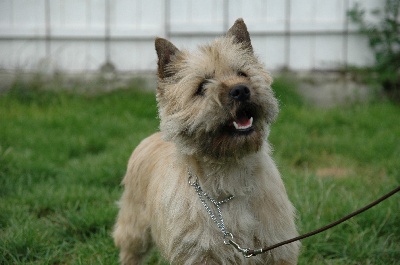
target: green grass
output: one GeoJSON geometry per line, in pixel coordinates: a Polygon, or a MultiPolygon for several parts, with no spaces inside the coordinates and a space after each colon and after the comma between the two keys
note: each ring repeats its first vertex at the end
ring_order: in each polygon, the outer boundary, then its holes
{"type": "MultiPolygon", "coordinates": [[[[0,96],[0,264],[117,264],[118,253],[109,234],[117,213],[115,203],[122,191],[119,184],[124,173],[130,153],[140,140],[158,129],[158,123],[155,98],[153,93],[139,91],[133,86],[107,93],[92,94],[41,89],[41,85],[16,83],[12,90],[0,96]]],[[[281,102],[281,113],[271,132],[270,139],[275,149],[274,155],[283,176],[290,197],[298,210],[298,226],[301,234],[320,227],[368,203],[399,184],[400,180],[400,107],[389,102],[376,102],[323,110],[310,107],[295,93],[293,82],[278,79],[274,87],[281,102]]],[[[335,228],[317,236],[304,240],[299,264],[399,264],[400,256],[400,202],[398,194],[375,208],[335,228]]],[[[149,258],[148,264],[159,264],[160,258],[155,249],[149,258]]]]}

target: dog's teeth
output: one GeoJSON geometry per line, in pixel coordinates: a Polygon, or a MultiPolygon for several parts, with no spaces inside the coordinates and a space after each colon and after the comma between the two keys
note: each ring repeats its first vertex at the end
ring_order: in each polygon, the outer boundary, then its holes
{"type": "Polygon", "coordinates": [[[252,116],[249,120],[249,122],[245,125],[240,125],[235,121],[233,121],[233,124],[236,130],[244,130],[250,128],[251,126],[252,128],[253,118],[252,116]]]}

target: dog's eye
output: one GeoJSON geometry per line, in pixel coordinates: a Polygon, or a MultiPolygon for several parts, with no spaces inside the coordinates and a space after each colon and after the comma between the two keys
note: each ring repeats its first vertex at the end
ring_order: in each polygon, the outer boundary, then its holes
{"type": "Polygon", "coordinates": [[[247,78],[248,77],[247,74],[242,71],[239,71],[237,74],[238,76],[247,78]]]}
{"type": "Polygon", "coordinates": [[[196,92],[196,95],[202,95],[200,96],[204,95],[204,92],[206,88],[205,87],[209,82],[207,80],[203,80],[199,85],[196,92]]]}

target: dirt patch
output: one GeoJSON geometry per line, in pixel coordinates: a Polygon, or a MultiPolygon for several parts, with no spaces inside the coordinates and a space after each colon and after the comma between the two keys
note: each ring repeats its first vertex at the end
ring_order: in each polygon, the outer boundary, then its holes
{"type": "Polygon", "coordinates": [[[352,170],[348,169],[349,168],[333,167],[329,167],[325,168],[320,168],[316,170],[316,175],[319,177],[328,177],[339,178],[343,178],[347,177],[351,175],[352,170]]]}

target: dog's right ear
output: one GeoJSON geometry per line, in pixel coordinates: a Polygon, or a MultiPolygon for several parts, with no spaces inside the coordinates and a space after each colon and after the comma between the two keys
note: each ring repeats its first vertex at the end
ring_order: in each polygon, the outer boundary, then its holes
{"type": "Polygon", "coordinates": [[[238,18],[235,22],[233,26],[229,29],[226,35],[229,36],[233,36],[238,43],[241,43],[252,52],[253,50],[249,33],[247,29],[247,27],[242,18],[238,18]]]}
{"type": "Polygon", "coordinates": [[[159,78],[165,78],[174,75],[174,71],[173,73],[170,68],[167,67],[170,62],[171,62],[172,58],[176,56],[176,55],[179,51],[172,43],[165,39],[161,38],[156,38],[155,43],[155,48],[157,53],[158,59],[158,74],[159,78]]]}

